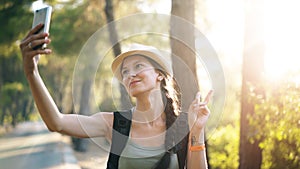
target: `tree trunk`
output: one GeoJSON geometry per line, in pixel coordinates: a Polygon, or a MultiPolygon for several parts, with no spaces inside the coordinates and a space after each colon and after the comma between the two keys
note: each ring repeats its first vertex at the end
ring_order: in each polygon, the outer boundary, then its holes
{"type": "MultiPolygon", "coordinates": [[[[113,51],[116,58],[119,54],[121,54],[121,49],[120,44],[118,41],[118,34],[115,27],[114,18],[114,14],[112,0],[106,0],[105,12],[108,26],[109,32],[109,36],[111,44],[113,47],[113,51]]],[[[128,98],[128,94],[126,90],[122,84],[120,84],[120,90],[121,96],[120,100],[121,104],[121,109],[125,110],[126,109],[130,109],[131,107],[131,103],[129,99],[128,98]]]]}
{"type": "MultiPolygon", "coordinates": [[[[172,55],[172,60],[174,75],[178,82],[182,92],[182,110],[187,111],[190,103],[193,101],[195,95],[198,90],[197,76],[196,69],[196,56],[194,52],[195,50],[194,27],[190,27],[185,25],[182,25],[179,18],[175,17],[171,17],[170,26],[171,42],[170,40],[171,45],[172,55]]],[[[181,18],[186,20],[192,24],[194,24],[194,0],[181,1],[179,0],[172,0],[172,8],[171,13],[173,16],[177,16],[181,18]]]]}
{"type": "Polygon", "coordinates": [[[115,43],[118,42],[118,36],[117,32],[115,28],[114,18],[114,14],[112,0],[106,0],[105,12],[108,26],[109,30],[109,36],[111,43],[113,46],[113,51],[115,56],[118,56],[121,52],[121,48],[119,43],[115,43]]]}
{"type": "MultiPolygon", "coordinates": [[[[79,115],[80,114],[85,115],[89,115],[90,111],[90,95],[92,84],[93,81],[91,79],[87,79],[83,81],[83,84],[81,90],[80,107],[79,115]]],[[[74,147],[75,150],[81,152],[86,152],[88,147],[88,139],[76,138],[72,138],[73,143],[74,147]]]]}
{"type": "MultiPolygon", "coordinates": [[[[199,87],[197,75],[197,70],[195,48],[194,22],[195,18],[195,0],[180,1],[182,0],[172,0],[172,7],[171,12],[172,16],[170,22],[170,33],[171,41],[170,39],[172,54],[172,65],[174,73],[174,76],[179,84],[182,95],[182,111],[188,111],[189,105],[195,99],[195,94],[199,91],[199,87]],[[177,16],[189,22],[193,26],[188,26],[183,24],[177,16]]],[[[208,146],[205,150],[208,168],[210,168],[209,161],[208,150],[208,146]]]]}
{"type": "Polygon", "coordinates": [[[261,76],[263,71],[264,55],[263,27],[263,11],[262,9],[263,5],[263,1],[257,0],[252,1],[248,0],[246,11],[245,24],[245,43],[244,48],[243,69],[242,74],[243,78],[242,83],[241,109],[240,130],[240,137],[239,160],[239,169],[258,169],[261,167],[262,159],[262,150],[258,147],[259,142],[257,140],[253,142],[249,140],[255,136],[255,130],[249,125],[248,117],[255,115],[254,108],[255,103],[249,99],[250,93],[250,88],[253,87],[257,90],[254,92],[261,92],[259,88],[259,84],[261,83],[261,76]]]}

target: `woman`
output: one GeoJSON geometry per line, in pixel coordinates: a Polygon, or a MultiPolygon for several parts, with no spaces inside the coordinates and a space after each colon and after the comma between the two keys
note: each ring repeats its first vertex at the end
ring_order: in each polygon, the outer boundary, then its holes
{"type": "MultiPolygon", "coordinates": [[[[112,64],[112,69],[114,74],[123,84],[127,90],[130,96],[136,98],[136,106],[130,111],[132,115],[128,141],[118,162],[119,168],[164,168],[179,168],[179,163],[176,158],[175,149],[177,143],[175,137],[180,129],[180,125],[175,125],[177,118],[186,115],[186,113],[180,113],[180,92],[176,82],[172,75],[172,70],[170,64],[162,58],[157,49],[142,45],[142,49],[129,51],[118,56],[112,64]],[[133,148],[140,148],[135,152],[133,148]],[[146,153],[150,153],[149,157],[146,153]]],[[[39,73],[37,65],[38,61],[35,56],[51,53],[51,49],[39,49],[33,50],[33,48],[44,43],[49,44],[51,41],[47,33],[34,34],[44,26],[40,24],[33,28],[21,42],[20,47],[23,57],[24,72],[29,83],[36,105],[43,120],[50,131],[61,133],[76,137],[87,138],[103,136],[112,142],[112,133],[114,122],[114,112],[101,112],[88,116],[73,114],[61,114],[49,93],[39,73]]],[[[196,94],[196,98],[191,104],[187,114],[191,120],[188,140],[187,157],[183,165],[190,169],[201,168],[206,168],[206,162],[204,150],[204,146],[203,129],[210,113],[207,105],[212,94],[211,90],[203,102],[200,101],[200,93],[196,94]]]]}

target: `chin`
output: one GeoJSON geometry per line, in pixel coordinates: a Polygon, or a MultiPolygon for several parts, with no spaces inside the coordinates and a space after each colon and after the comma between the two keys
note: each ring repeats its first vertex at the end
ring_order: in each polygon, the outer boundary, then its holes
{"type": "Polygon", "coordinates": [[[131,92],[129,93],[131,97],[137,97],[142,95],[148,92],[148,90],[141,89],[135,88],[129,91],[131,92]]]}

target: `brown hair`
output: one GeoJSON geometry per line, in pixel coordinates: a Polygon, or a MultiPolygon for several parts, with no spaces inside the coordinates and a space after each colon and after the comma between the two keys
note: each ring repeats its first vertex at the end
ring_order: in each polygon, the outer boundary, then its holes
{"type": "MultiPolygon", "coordinates": [[[[163,168],[168,168],[170,161],[170,153],[179,151],[180,148],[181,152],[180,156],[184,157],[184,162],[186,158],[186,153],[188,133],[188,125],[189,124],[185,123],[183,127],[182,125],[177,123],[176,121],[181,114],[181,94],[179,86],[175,78],[170,75],[157,63],[151,59],[146,57],[149,61],[156,69],[163,78],[161,82],[162,99],[165,107],[164,111],[166,116],[166,125],[165,146],[166,152],[159,162],[155,165],[154,169],[163,168]]],[[[180,169],[186,164],[181,164],[179,160],[180,169]]],[[[187,122],[187,118],[185,117],[184,121],[187,122]]]]}

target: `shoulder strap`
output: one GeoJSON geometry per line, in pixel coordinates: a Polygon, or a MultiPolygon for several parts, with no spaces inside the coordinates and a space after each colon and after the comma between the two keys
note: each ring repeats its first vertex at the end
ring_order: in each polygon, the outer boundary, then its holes
{"type": "Polygon", "coordinates": [[[188,115],[187,113],[181,113],[177,118],[174,124],[172,125],[175,125],[176,134],[175,135],[175,143],[178,143],[172,148],[171,152],[165,152],[165,153],[161,159],[151,168],[155,169],[164,169],[169,168],[170,162],[170,157],[171,153],[176,153],[179,167],[179,169],[185,169],[186,165],[187,149],[189,134],[188,115]]]}
{"type": "Polygon", "coordinates": [[[188,115],[187,113],[181,113],[178,118],[177,123],[177,127],[181,128],[180,129],[177,134],[178,138],[176,139],[181,139],[179,143],[177,145],[177,152],[176,150],[178,161],[179,167],[180,169],[184,169],[186,165],[187,152],[187,148],[189,135],[188,115]]]}
{"type": "Polygon", "coordinates": [[[119,112],[114,112],[113,128],[112,133],[112,139],[111,148],[107,164],[107,169],[118,169],[119,159],[122,152],[127,142],[131,126],[132,113],[129,109],[129,111],[119,112]]]}
{"type": "Polygon", "coordinates": [[[184,169],[186,165],[187,150],[188,136],[186,136],[182,141],[182,148],[179,150],[178,150],[176,154],[177,154],[177,156],[179,167],[180,169],[184,169]]]}

